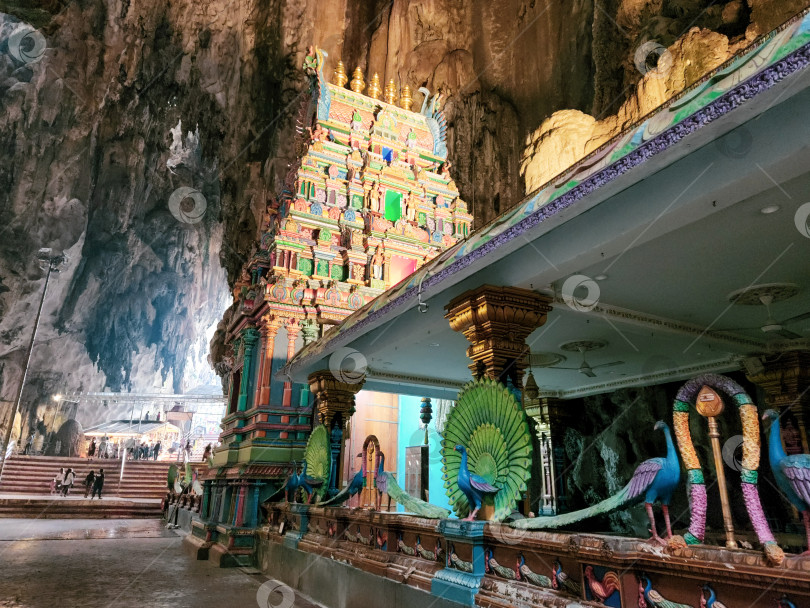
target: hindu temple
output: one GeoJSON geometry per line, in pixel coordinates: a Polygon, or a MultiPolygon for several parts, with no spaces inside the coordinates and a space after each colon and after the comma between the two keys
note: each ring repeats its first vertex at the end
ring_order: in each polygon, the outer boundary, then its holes
{"type": "Polygon", "coordinates": [[[420,607],[810,608],[810,4],[805,0],[578,0],[572,3],[472,0],[153,2],[38,0],[0,5],[0,112],[3,164],[0,242],[0,607],[102,604],[119,606],[420,607]]]}

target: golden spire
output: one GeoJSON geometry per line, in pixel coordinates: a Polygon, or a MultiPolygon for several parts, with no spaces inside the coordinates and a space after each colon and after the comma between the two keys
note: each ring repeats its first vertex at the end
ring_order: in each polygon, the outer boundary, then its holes
{"type": "Polygon", "coordinates": [[[368,88],[368,96],[374,99],[379,99],[381,94],[382,90],[380,86],[380,79],[378,73],[374,73],[368,88]]]}
{"type": "Polygon", "coordinates": [[[338,61],[338,62],[333,74],[333,83],[340,87],[344,87],[348,80],[344,65],[342,61],[338,61]]]}
{"type": "Polygon", "coordinates": [[[362,93],[365,88],[365,83],[363,78],[363,74],[359,66],[354,71],[350,86],[351,90],[357,93],[362,93]]]}
{"type": "Polygon", "coordinates": [[[395,104],[397,97],[397,91],[395,83],[393,77],[386,86],[385,93],[385,102],[391,104],[395,104]]]}
{"type": "Polygon", "coordinates": [[[413,101],[411,95],[411,91],[408,85],[404,85],[401,92],[400,102],[399,106],[408,111],[410,111],[412,106],[413,101]]]}

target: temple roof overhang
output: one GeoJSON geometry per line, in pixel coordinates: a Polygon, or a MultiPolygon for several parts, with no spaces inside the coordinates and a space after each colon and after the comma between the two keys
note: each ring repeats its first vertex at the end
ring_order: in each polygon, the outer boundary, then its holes
{"type": "Polygon", "coordinates": [[[787,338],[761,329],[768,317],[764,306],[733,304],[729,297],[735,291],[762,284],[789,284],[774,301],[772,315],[781,321],[810,311],[810,241],[806,215],[810,214],[810,172],[808,164],[810,89],[810,20],[806,17],[737,58],[648,117],[498,218],[440,255],[297,354],[278,376],[304,382],[310,372],[329,368],[330,357],[341,357],[347,348],[361,352],[368,364],[367,389],[450,398],[469,377],[466,338],[452,331],[445,317],[445,304],[463,292],[487,284],[524,287],[548,294],[555,302],[546,324],[527,338],[532,352],[569,357],[562,365],[575,369],[533,368],[543,394],[572,397],[690,377],[701,372],[739,370],[745,358],[810,347],[810,323],[805,319],[787,328],[799,337],[787,338]],[[577,340],[607,343],[587,356],[597,373],[593,379],[578,373],[579,355],[561,350],[559,345],[577,340]],[[563,297],[566,280],[579,275],[587,293],[585,305],[568,305],[563,297]]]}

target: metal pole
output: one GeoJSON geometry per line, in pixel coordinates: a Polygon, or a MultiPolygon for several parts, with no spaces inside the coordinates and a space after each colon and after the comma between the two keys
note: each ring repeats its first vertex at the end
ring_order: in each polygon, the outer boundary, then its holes
{"type": "MultiPolygon", "coordinates": [[[[47,271],[43,290],[37,313],[33,330],[28,346],[22,378],[19,386],[14,406],[11,415],[8,428],[6,432],[3,447],[2,459],[0,459],[0,478],[1,480],[6,460],[6,455],[11,437],[14,421],[18,412],[32,352],[47,291],[50,275],[52,271],[55,260],[49,258],[47,271]]],[[[22,435],[22,423],[20,431],[22,435]]]]}

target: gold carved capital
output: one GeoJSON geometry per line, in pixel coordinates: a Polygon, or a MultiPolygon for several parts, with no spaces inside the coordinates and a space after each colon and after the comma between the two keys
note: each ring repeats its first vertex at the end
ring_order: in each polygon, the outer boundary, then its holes
{"type": "Polygon", "coordinates": [[[344,424],[354,411],[355,401],[355,395],[363,388],[365,377],[356,382],[344,382],[329,370],[322,370],[309,375],[308,379],[310,390],[317,398],[318,413],[324,425],[331,427],[333,420],[339,413],[344,424]]]}
{"type": "Polygon", "coordinates": [[[548,313],[551,309],[551,298],[526,289],[485,285],[464,293],[452,300],[446,307],[448,320],[453,330],[463,333],[471,344],[466,354],[474,362],[469,366],[475,378],[484,376],[500,380],[504,374],[510,374],[519,382],[525,367],[526,356],[529,351],[525,341],[532,332],[546,322],[548,313]]]}

